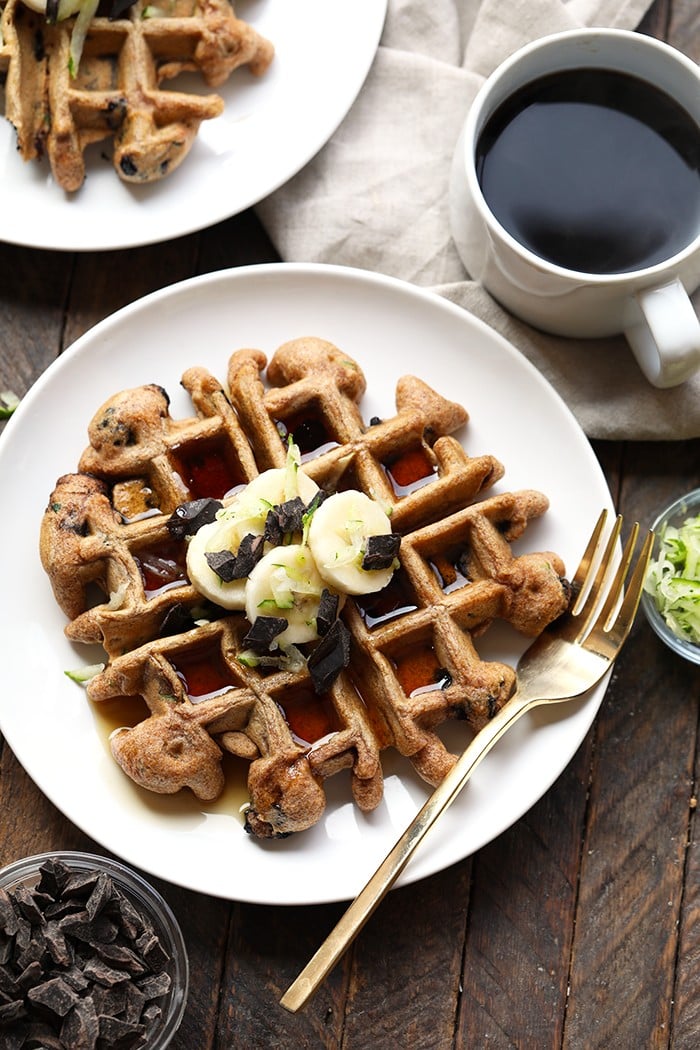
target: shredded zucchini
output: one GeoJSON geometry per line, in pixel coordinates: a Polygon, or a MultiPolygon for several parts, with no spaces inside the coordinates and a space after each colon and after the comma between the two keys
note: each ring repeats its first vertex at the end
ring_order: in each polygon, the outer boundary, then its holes
{"type": "Polygon", "coordinates": [[[700,515],[693,518],[688,518],[678,527],[668,525],[659,536],[660,547],[658,556],[650,565],[644,589],[654,598],[656,607],[669,628],[678,638],[700,645],[700,515]]]}

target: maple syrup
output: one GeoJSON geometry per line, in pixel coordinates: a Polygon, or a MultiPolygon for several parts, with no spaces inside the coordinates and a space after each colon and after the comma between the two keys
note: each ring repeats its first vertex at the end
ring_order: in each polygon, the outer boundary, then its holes
{"type": "Polygon", "coordinates": [[[464,586],[470,582],[466,568],[466,551],[462,550],[449,554],[436,556],[429,564],[443,592],[447,594],[464,586]]]}
{"type": "Polygon", "coordinates": [[[355,597],[354,601],[367,627],[371,628],[397,618],[418,608],[416,600],[410,589],[404,570],[399,568],[394,573],[388,584],[380,591],[355,597]]]}
{"type": "Polygon", "coordinates": [[[206,498],[221,499],[245,485],[247,480],[227,444],[221,439],[207,439],[194,441],[185,445],[172,447],[171,454],[174,470],[189,491],[191,499],[206,498]]]}
{"type": "Polygon", "coordinates": [[[277,702],[295,739],[303,746],[310,746],[322,738],[341,729],[334,707],[327,697],[319,697],[309,690],[300,690],[277,702]]]}
{"type": "Polygon", "coordinates": [[[440,663],[432,645],[426,644],[411,647],[393,659],[397,677],[407,697],[413,697],[427,692],[431,692],[446,688],[451,684],[452,680],[450,674],[440,663]]]}
{"type": "MultiPolygon", "coordinates": [[[[175,794],[161,795],[148,791],[129,781],[130,787],[138,793],[143,802],[149,809],[158,811],[165,817],[199,815],[206,813],[230,815],[242,822],[241,808],[248,801],[247,776],[249,762],[224,751],[222,755],[222,768],[224,775],[224,790],[214,801],[204,801],[197,798],[189,789],[183,789],[175,794]]],[[[121,697],[110,700],[92,703],[91,708],[94,715],[99,737],[111,755],[109,740],[112,733],[119,728],[131,728],[148,717],[149,712],[146,704],[141,697],[121,697]]]]}
{"type": "Polygon", "coordinates": [[[404,452],[384,465],[385,471],[397,496],[403,497],[431,482],[435,479],[437,472],[437,467],[430,458],[425,448],[419,446],[404,452]]]}
{"type": "Polygon", "coordinates": [[[181,655],[171,662],[178,676],[182,680],[189,699],[196,703],[221,694],[239,684],[233,677],[225,662],[218,646],[209,645],[181,655]]]}
{"type": "Polygon", "coordinates": [[[275,424],[285,446],[290,435],[299,449],[302,463],[317,457],[333,448],[338,447],[338,443],[328,431],[323,420],[318,417],[305,414],[299,414],[283,420],[275,420],[275,424]]]}
{"type": "Polygon", "coordinates": [[[138,566],[142,577],[146,598],[150,599],[166,591],[182,585],[187,582],[185,546],[179,541],[162,541],[154,548],[143,548],[134,552],[134,559],[138,566]]]}

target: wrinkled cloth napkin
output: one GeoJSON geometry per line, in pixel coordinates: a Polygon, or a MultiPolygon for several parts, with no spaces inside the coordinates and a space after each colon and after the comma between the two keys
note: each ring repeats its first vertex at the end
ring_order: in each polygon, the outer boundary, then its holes
{"type": "Polygon", "coordinates": [[[545,335],[510,315],[467,275],[451,239],[448,212],[449,171],[456,140],[470,104],[486,76],[511,53],[532,40],[553,32],[584,26],[636,29],[651,0],[390,0],[377,57],[352,108],[328,143],[299,174],[258,205],[257,213],[283,260],[353,266],[397,277],[434,290],[478,317],[506,338],[540,370],[566,402],[589,437],[608,439],[681,439],[700,436],[700,374],[679,387],[657,391],[644,379],[623,337],[594,340],[575,340],[545,335]]]}

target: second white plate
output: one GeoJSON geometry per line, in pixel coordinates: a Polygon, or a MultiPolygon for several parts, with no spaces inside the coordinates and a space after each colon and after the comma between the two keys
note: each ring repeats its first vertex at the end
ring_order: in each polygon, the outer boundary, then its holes
{"type": "MultiPolygon", "coordinates": [[[[122,182],[112,168],[110,144],[97,144],[87,150],[87,180],[78,192],[69,196],[53,181],[47,161],[23,163],[17,152],[15,131],[5,119],[0,119],[0,176],[3,204],[0,214],[0,240],[37,248],[84,251],[125,248],[166,240],[209,226],[253,206],[297,173],[329,139],[354,102],[373,61],[383,25],[388,0],[238,0],[235,11],[275,45],[275,60],[262,78],[254,78],[246,68],[238,69],[218,92],[226,104],[222,116],[203,123],[189,155],[172,175],[157,183],[138,187],[122,182]]],[[[188,77],[188,87],[201,93],[206,91],[199,77],[188,77]]]]}

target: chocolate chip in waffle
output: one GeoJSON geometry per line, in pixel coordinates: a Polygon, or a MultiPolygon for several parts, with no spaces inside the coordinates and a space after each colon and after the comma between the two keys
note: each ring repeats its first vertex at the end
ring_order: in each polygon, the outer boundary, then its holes
{"type": "Polygon", "coordinates": [[[235,16],[230,0],[168,0],[162,5],[138,1],[118,18],[96,17],[90,21],[77,70],[70,54],[74,18],[51,23],[20,0],[5,0],[0,23],[0,74],[5,74],[5,116],[16,128],[19,152],[25,161],[48,155],[54,179],[66,191],[78,190],[85,179],[85,149],[92,143],[113,139],[113,165],[122,180],[137,183],[155,182],[172,172],[188,154],[202,121],[218,116],[224,108],[220,95],[164,89],[163,83],[186,71],[199,72],[208,88],[222,85],[235,68],[246,64],[254,75],[263,74],[273,57],[273,46],[246,23],[235,16]]]}
{"type": "Polygon", "coordinates": [[[324,779],[349,768],[353,794],[360,809],[371,810],[383,796],[381,752],[390,746],[409,758],[424,780],[436,784],[455,761],[436,732],[445,719],[462,718],[477,732],[513,692],[514,672],[509,666],[480,658],[477,641],[493,620],[505,620],[526,635],[535,635],[566,608],[568,593],[562,561],[551,552],[514,555],[511,545],[548,506],[546,498],[533,490],[489,495],[490,487],[503,476],[503,466],[490,454],[469,456],[453,435],[467,420],[467,412],[411,375],[398,380],[392,417],[365,421],[359,408],[366,381],[358,364],[329,343],[309,337],[280,346],[269,364],[260,350],[238,350],[229,360],[227,389],[203,368],[188,369],[182,381],[197,411],[190,419],[172,419],[165,391],[154,385],[114,395],[94,416],[78,472],[59,479],[41,525],[41,556],[57,599],[69,619],[66,632],[72,640],[103,644],[109,663],[86,687],[91,701],[102,703],[125,696],[144,699],[143,720],[111,737],[112,753],[125,772],[145,788],[168,794],[187,786],[201,799],[214,798],[223,789],[222,750],[249,761],[247,828],[259,837],[282,836],[316,824],[325,809],[324,779]],[[252,666],[242,658],[250,625],[243,612],[230,612],[205,602],[188,579],[185,564],[187,539],[172,528],[175,509],[198,498],[224,499],[262,472],[285,464],[289,433],[301,450],[302,469],[326,491],[361,490],[389,510],[393,531],[401,536],[400,565],[383,591],[346,600],[340,616],[350,636],[349,659],[321,693],[308,665],[252,666]]]}

